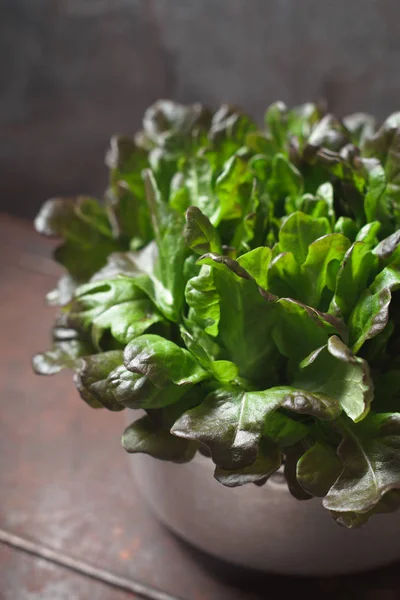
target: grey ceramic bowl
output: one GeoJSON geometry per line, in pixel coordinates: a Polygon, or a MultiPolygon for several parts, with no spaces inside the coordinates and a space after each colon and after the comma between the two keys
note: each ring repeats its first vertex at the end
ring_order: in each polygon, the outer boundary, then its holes
{"type": "Polygon", "coordinates": [[[156,460],[144,455],[135,455],[130,458],[135,478],[150,507],[162,522],[189,543],[224,560],[247,567],[284,574],[313,575],[331,575],[360,571],[388,564],[400,560],[400,512],[389,515],[376,516],[362,529],[348,530],[336,524],[318,500],[298,501],[291,497],[284,482],[278,474],[261,488],[251,484],[240,488],[226,488],[213,478],[213,466],[210,460],[198,453],[192,462],[182,465],[178,465],[156,460]]]}

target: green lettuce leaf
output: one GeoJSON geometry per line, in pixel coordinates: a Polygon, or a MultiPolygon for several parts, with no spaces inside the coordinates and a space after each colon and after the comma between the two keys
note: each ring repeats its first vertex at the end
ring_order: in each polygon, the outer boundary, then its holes
{"type": "Polygon", "coordinates": [[[186,213],[186,225],[184,231],[184,235],[187,245],[195,252],[201,255],[210,252],[221,253],[221,244],[218,232],[213,226],[205,214],[202,213],[200,209],[195,206],[191,206],[186,213]]]}
{"type": "Polygon", "coordinates": [[[210,335],[217,336],[220,316],[220,299],[214,281],[213,270],[207,265],[203,265],[198,276],[193,277],[188,281],[185,292],[186,301],[191,310],[188,314],[204,327],[204,331],[210,335]]]}
{"type": "Polygon", "coordinates": [[[270,248],[265,246],[261,246],[243,254],[237,259],[238,264],[245,269],[261,288],[268,289],[268,268],[272,259],[272,252],[270,248]]]}
{"type": "Polygon", "coordinates": [[[297,299],[304,295],[301,277],[300,268],[292,252],[285,253],[281,253],[274,257],[270,263],[268,269],[267,279],[269,292],[280,297],[287,297],[297,299]]]}
{"type": "Polygon", "coordinates": [[[52,349],[35,355],[32,360],[32,365],[35,372],[41,375],[53,375],[65,368],[74,368],[78,359],[81,357],[92,353],[93,349],[90,343],[77,339],[70,339],[68,340],[55,340],[52,349]]]}
{"type": "Polygon", "coordinates": [[[210,219],[214,225],[218,225],[221,221],[239,218],[243,215],[247,197],[250,195],[252,175],[248,168],[245,160],[238,155],[234,155],[227,163],[223,171],[216,180],[215,190],[218,200],[218,212],[210,219]]]}
{"type": "Polygon", "coordinates": [[[124,136],[112,136],[110,144],[110,148],[106,156],[106,164],[110,169],[109,187],[106,193],[106,201],[111,224],[116,235],[127,239],[132,249],[138,248],[151,241],[151,225],[145,195],[145,190],[142,173],[149,165],[147,154],[142,148],[138,148],[134,140],[124,136]]]}
{"type": "Polygon", "coordinates": [[[201,104],[197,103],[188,106],[169,100],[158,100],[149,107],[146,111],[143,120],[143,132],[140,140],[142,145],[146,146],[156,146],[167,149],[171,151],[184,150],[187,148],[188,142],[192,137],[195,139],[197,132],[209,126],[211,117],[210,113],[201,104]]]}
{"type": "Polygon", "coordinates": [[[171,431],[175,435],[200,442],[208,448],[215,463],[224,470],[240,469],[252,465],[257,458],[260,440],[267,417],[281,407],[302,414],[312,415],[322,420],[332,420],[340,415],[340,407],[336,401],[325,396],[290,387],[277,387],[262,391],[248,391],[234,387],[220,389],[210,393],[204,401],[197,407],[184,413],[175,423],[171,431]]]}
{"type": "Polygon", "coordinates": [[[305,263],[308,253],[310,244],[319,238],[331,233],[329,222],[325,217],[318,218],[314,218],[301,212],[293,212],[284,222],[279,231],[279,247],[282,252],[291,252],[299,264],[305,263]]]}
{"type": "Polygon", "coordinates": [[[184,225],[184,220],[183,216],[169,208],[163,201],[155,179],[151,171],[147,170],[145,174],[146,195],[151,215],[155,238],[158,248],[158,256],[154,273],[161,285],[155,285],[157,302],[173,321],[178,321],[182,304],[184,290],[186,282],[184,276],[184,265],[188,251],[183,235],[184,225]]]}
{"type": "Polygon", "coordinates": [[[339,476],[342,470],[342,466],[337,456],[334,448],[324,442],[316,441],[315,444],[304,453],[297,462],[296,473],[297,480],[305,491],[312,496],[325,497],[331,487],[335,482],[339,476]]]}
{"type": "Polygon", "coordinates": [[[351,347],[353,352],[357,353],[366,341],[376,336],[384,330],[388,323],[389,317],[389,308],[392,298],[392,292],[400,288],[400,271],[395,264],[382,270],[377,276],[371,286],[364,291],[349,318],[349,326],[351,347]]]}
{"type": "Polygon", "coordinates": [[[286,150],[286,142],[288,126],[288,107],[282,102],[278,101],[270,106],[265,113],[265,121],[270,135],[274,143],[276,149],[281,150],[286,150]]]}
{"type": "Polygon", "coordinates": [[[370,137],[374,134],[376,125],[374,117],[370,114],[358,112],[348,115],[343,118],[343,123],[350,134],[352,143],[356,145],[359,145],[363,143],[365,139],[370,137]]]}
{"type": "Polygon", "coordinates": [[[338,152],[342,147],[346,145],[349,140],[348,132],[346,130],[342,122],[337,119],[333,114],[326,114],[316,123],[312,129],[308,138],[306,146],[304,150],[304,155],[309,159],[313,157],[320,150],[338,152]]]}
{"type": "Polygon", "coordinates": [[[276,208],[275,215],[282,216],[285,214],[285,206],[287,201],[292,204],[295,199],[302,195],[303,191],[303,179],[301,174],[297,168],[282,154],[276,154],[273,159],[271,176],[268,181],[267,186],[268,194],[271,201],[275,204],[276,208]]]}
{"type": "Polygon", "coordinates": [[[343,436],[343,441],[339,448],[339,457],[343,465],[343,470],[323,501],[324,507],[337,513],[366,513],[375,507],[387,491],[400,489],[400,417],[399,413],[385,414],[371,414],[366,419],[355,425],[343,420],[340,425],[343,436]]]}
{"type": "Polygon", "coordinates": [[[268,438],[283,447],[293,445],[304,439],[310,433],[310,429],[308,425],[295,420],[289,417],[279,410],[277,410],[269,415],[267,420],[266,420],[263,432],[265,437],[268,438]]]}
{"type": "Polygon", "coordinates": [[[315,307],[319,307],[322,295],[325,288],[333,292],[335,288],[336,278],[336,274],[345,255],[350,246],[349,240],[341,234],[335,233],[320,238],[310,244],[308,251],[307,258],[301,266],[301,279],[303,286],[303,297],[299,298],[306,304],[315,307]]]}
{"type": "Polygon", "coordinates": [[[75,383],[83,399],[90,404],[96,403],[110,410],[121,410],[125,407],[135,409],[159,409],[177,402],[190,391],[191,386],[179,386],[169,382],[162,388],[155,386],[148,377],[128,370],[123,366],[123,351],[115,350],[96,355],[88,356],[80,360],[76,365],[75,383]]]}
{"type": "Polygon", "coordinates": [[[348,528],[358,528],[364,525],[373,515],[380,514],[387,514],[395,511],[400,508],[400,490],[394,489],[384,494],[381,499],[371,510],[362,513],[350,512],[342,512],[330,511],[332,516],[338,524],[348,528]]]}
{"type": "Polygon", "coordinates": [[[384,169],[379,164],[371,170],[368,175],[368,190],[364,202],[365,215],[367,222],[378,221],[381,225],[383,231],[390,229],[391,221],[392,217],[391,213],[390,200],[387,193],[387,181],[384,169]]]}
{"type": "Polygon", "coordinates": [[[383,264],[389,264],[399,258],[397,255],[397,251],[400,244],[400,230],[398,230],[382,240],[373,250],[383,264]]]}
{"type": "Polygon", "coordinates": [[[362,154],[368,158],[378,159],[383,168],[387,184],[384,192],[380,200],[380,216],[384,219],[383,224],[385,228],[389,233],[392,228],[394,223],[399,226],[400,177],[400,155],[399,151],[400,147],[400,113],[394,113],[388,117],[379,130],[373,135],[365,139],[362,148],[362,154]]]}
{"type": "Polygon", "coordinates": [[[233,362],[226,360],[215,360],[215,356],[216,346],[213,344],[212,352],[210,347],[209,340],[205,339],[204,335],[200,336],[198,328],[194,328],[193,333],[188,332],[185,328],[181,327],[181,336],[187,348],[197,359],[201,366],[212,373],[217,380],[223,383],[227,383],[239,381],[239,369],[233,362]]]}
{"type": "MultiPolygon", "coordinates": [[[[316,219],[324,217],[328,219],[330,226],[333,225],[335,216],[334,205],[334,192],[332,184],[329,181],[320,185],[316,191],[315,196],[309,193],[304,194],[295,204],[295,208],[308,215],[316,219]]],[[[326,233],[330,233],[332,232],[331,226],[330,228],[326,233]]]]}
{"type": "Polygon", "coordinates": [[[354,241],[358,233],[358,229],[357,225],[353,219],[344,216],[340,216],[336,222],[334,226],[334,233],[338,233],[343,235],[351,241],[354,241]]]}
{"type": "Polygon", "coordinates": [[[293,385],[327,396],[336,400],[351,419],[356,422],[362,420],[368,412],[373,398],[373,384],[368,363],[363,359],[354,355],[346,345],[336,336],[330,336],[327,345],[314,352],[301,363],[302,369],[295,379],[293,385]]]}
{"type": "Polygon", "coordinates": [[[281,298],[276,302],[277,308],[274,326],[272,330],[272,337],[281,354],[289,358],[293,358],[299,361],[303,359],[313,351],[327,343],[330,334],[338,333],[341,329],[341,323],[318,311],[289,298],[281,298]],[[292,344],[295,338],[297,344],[292,344]]]}
{"type": "Polygon", "coordinates": [[[209,375],[200,365],[189,351],[176,345],[176,344],[157,335],[151,334],[147,334],[136,338],[127,345],[124,352],[124,363],[127,369],[145,376],[149,378],[156,387],[162,387],[171,381],[177,385],[183,385],[194,384],[206,379],[209,375]]]}
{"type": "Polygon", "coordinates": [[[176,437],[163,428],[148,416],[146,416],[137,420],[125,429],[122,438],[122,447],[129,453],[144,453],[160,460],[165,460],[177,463],[184,463],[190,461],[197,451],[197,445],[190,441],[176,437]]]}
{"type": "MultiPolygon", "coordinates": [[[[215,193],[214,179],[215,171],[212,164],[206,156],[200,156],[196,155],[185,162],[181,172],[179,173],[180,177],[180,185],[177,190],[184,199],[185,208],[192,206],[197,208],[209,219],[214,223],[217,214],[218,206],[218,199],[215,193]]],[[[175,194],[175,198],[171,198],[170,203],[176,205],[179,199],[175,194]]],[[[184,205],[181,198],[180,205],[184,205]]]]}
{"type": "Polygon", "coordinates": [[[348,317],[358,300],[360,296],[376,273],[378,264],[377,257],[369,248],[365,242],[357,241],[349,248],[345,255],[337,273],[335,293],[331,302],[329,312],[337,316],[343,317],[348,317]]]}
{"type": "Polygon", "coordinates": [[[245,143],[248,135],[256,129],[255,123],[246,115],[237,108],[228,104],[224,104],[212,115],[211,125],[208,134],[208,138],[211,143],[212,149],[206,152],[207,156],[212,159],[215,165],[222,167],[230,157],[238,151],[245,143]]]}
{"type": "Polygon", "coordinates": [[[111,411],[120,411],[125,408],[116,400],[112,391],[108,385],[107,378],[109,374],[121,364],[123,355],[121,351],[116,350],[94,355],[81,359],[80,363],[76,370],[74,381],[79,392],[82,398],[91,406],[99,405],[111,411]]]}
{"type": "Polygon", "coordinates": [[[235,487],[244,485],[248,483],[256,483],[258,484],[266,482],[271,475],[278,470],[281,465],[281,454],[278,446],[265,438],[262,438],[259,445],[258,455],[254,463],[247,467],[241,469],[229,470],[225,470],[217,466],[214,473],[215,479],[227,487],[235,487]]]}
{"type": "Polygon", "coordinates": [[[72,199],[65,199],[53,198],[44,203],[35,220],[35,228],[41,234],[52,237],[60,237],[64,239],[63,244],[57,248],[54,253],[55,260],[68,269],[69,273],[78,281],[83,281],[104,265],[109,254],[122,248],[120,244],[114,237],[111,226],[108,219],[106,210],[95,200],[88,197],[83,196],[72,199]]]}
{"type": "Polygon", "coordinates": [[[367,223],[365,226],[360,229],[356,237],[355,241],[359,242],[363,242],[372,248],[378,245],[378,238],[377,238],[379,231],[380,233],[381,226],[380,222],[376,221],[372,221],[371,223],[367,223]]]}
{"type": "Polygon", "coordinates": [[[154,271],[154,265],[157,259],[158,254],[157,245],[151,241],[148,245],[137,251],[130,251],[110,254],[107,258],[106,264],[100,269],[90,278],[90,282],[94,282],[114,279],[122,275],[129,277],[135,277],[146,274],[153,275],[154,271]]]}
{"type": "MultiPolygon", "coordinates": [[[[270,334],[274,323],[275,305],[271,302],[266,302],[260,293],[257,285],[247,272],[234,260],[214,254],[209,254],[202,257],[198,263],[212,266],[214,283],[219,299],[219,312],[220,316],[218,326],[219,341],[228,352],[232,361],[238,366],[241,376],[246,378],[257,377],[260,372],[261,365],[266,365],[275,353],[275,348],[270,334]]],[[[211,296],[213,302],[216,296],[211,296]]]]}
{"type": "Polygon", "coordinates": [[[143,333],[154,324],[162,320],[162,316],[155,308],[152,302],[145,296],[143,291],[137,287],[135,278],[121,277],[111,280],[98,281],[84,285],[77,289],[74,302],[68,315],[68,323],[75,328],[85,330],[90,329],[94,344],[99,348],[101,344],[101,338],[105,331],[109,330],[114,338],[119,342],[126,344],[133,338],[143,333]]]}
{"type": "Polygon", "coordinates": [[[300,460],[307,448],[305,441],[301,440],[300,442],[286,448],[285,449],[284,475],[287,483],[288,489],[292,496],[298,500],[302,501],[311,499],[312,495],[310,494],[302,487],[297,478],[297,466],[300,460]]]}

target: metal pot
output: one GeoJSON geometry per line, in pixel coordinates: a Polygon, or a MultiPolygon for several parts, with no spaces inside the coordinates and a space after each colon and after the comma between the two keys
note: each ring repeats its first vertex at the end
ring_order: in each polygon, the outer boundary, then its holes
{"type": "Polygon", "coordinates": [[[198,454],[190,463],[179,465],[156,460],[146,455],[133,455],[131,462],[138,487],[159,519],[169,528],[191,544],[226,561],[255,569],[285,574],[310,575],[332,575],[367,570],[400,560],[400,513],[376,516],[361,529],[348,530],[337,525],[323,507],[319,498],[301,502],[291,497],[282,476],[278,473],[262,487],[251,485],[229,489],[217,482],[213,477],[213,466],[210,459],[198,454]]]}

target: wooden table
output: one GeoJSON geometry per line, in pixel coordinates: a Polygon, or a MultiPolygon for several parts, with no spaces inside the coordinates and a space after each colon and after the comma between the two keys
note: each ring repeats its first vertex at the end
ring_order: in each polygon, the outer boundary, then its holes
{"type": "Polygon", "coordinates": [[[229,567],[193,550],[166,531],[149,512],[132,479],[126,454],[120,446],[120,436],[124,426],[122,414],[90,409],[78,397],[68,372],[49,379],[38,377],[31,372],[30,359],[32,354],[47,347],[49,330],[54,314],[45,304],[44,295],[53,285],[60,271],[49,259],[53,244],[34,233],[30,224],[0,214],[0,546],[0,600],[127,600],[131,598],[161,599],[155,588],[174,598],[189,600],[254,600],[279,596],[279,600],[287,598],[373,598],[385,600],[400,598],[399,566],[379,570],[368,575],[327,579],[308,579],[257,575],[229,567]],[[142,595],[132,592],[138,584],[143,585],[142,595]],[[76,563],[66,565],[71,557],[76,563]]]}

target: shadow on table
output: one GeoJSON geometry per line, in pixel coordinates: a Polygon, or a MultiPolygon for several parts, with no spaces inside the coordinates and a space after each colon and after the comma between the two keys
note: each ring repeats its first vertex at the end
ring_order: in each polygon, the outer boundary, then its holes
{"type": "Polygon", "coordinates": [[[278,592],[280,600],[288,598],[299,598],[333,600],[361,599],[370,600],[398,600],[400,596],[400,581],[399,572],[400,562],[389,566],[366,572],[349,575],[322,577],[308,577],[281,575],[270,573],[268,574],[234,565],[212,556],[190,545],[175,534],[170,532],[179,545],[184,548],[185,552],[212,577],[237,590],[243,590],[244,600],[260,600],[269,597],[271,593],[278,592]]]}

